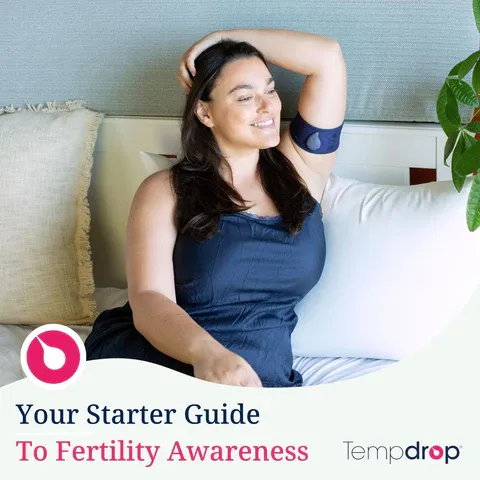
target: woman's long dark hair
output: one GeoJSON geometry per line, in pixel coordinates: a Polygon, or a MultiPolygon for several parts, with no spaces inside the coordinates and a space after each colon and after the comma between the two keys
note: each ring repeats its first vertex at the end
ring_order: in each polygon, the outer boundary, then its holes
{"type": "MultiPolygon", "coordinates": [[[[244,211],[248,208],[240,194],[220,175],[220,165],[226,161],[210,128],[201,123],[195,114],[195,107],[198,101],[211,101],[210,94],[224,66],[237,59],[256,56],[267,65],[262,53],[249,43],[230,40],[223,40],[203,51],[195,60],[196,73],[185,106],[182,119],[181,138],[184,157],[171,168],[172,187],[176,195],[175,223],[178,231],[200,241],[210,238],[216,231],[221,215],[244,211]]],[[[266,148],[259,151],[258,173],[265,191],[272,200],[282,217],[284,226],[291,236],[299,232],[307,214],[315,203],[305,184],[288,158],[275,148],[266,148]]]]}

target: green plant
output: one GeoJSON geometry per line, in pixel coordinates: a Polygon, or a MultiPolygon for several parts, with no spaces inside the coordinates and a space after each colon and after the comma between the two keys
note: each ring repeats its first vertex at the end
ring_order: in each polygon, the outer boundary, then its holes
{"type": "MultiPolygon", "coordinates": [[[[464,60],[455,65],[448,75],[438,96],[436,108],[439,122],[447,137],[444,152],[444,164],[448,166],[447,160],[453,151],[451,163],[452,180],[458,192],[462,190],[468,175],[474,175],[467,203],[467,222],[469,230],[473,232],[480,226],[480,173],[476,174],[480,168],[480,141],[475,140],[475,134],[480,132],[480,121],[474,121],[476,115],[474,114],[472,120],[464,126],[461,122],[457,101],[471,107],[479,107],[480,79],[480,50],[471,54],[464,60]],[[471,86],[462,79],[473,69],[471,86]]],[[[473,0],[473,10],[477,29],[480,34],[480,0],[473,0]]]]}

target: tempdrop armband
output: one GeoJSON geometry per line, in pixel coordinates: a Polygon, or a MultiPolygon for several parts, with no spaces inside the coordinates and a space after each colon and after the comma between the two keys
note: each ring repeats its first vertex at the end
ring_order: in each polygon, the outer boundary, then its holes
{"type": "Polygon", "coordinates": [[[326,154],[331,153],[337,150],[339,146],[340,137],[344,122],[340,126],[330,129],[324,129],[315,127],[308,123],[301,117],[298,111],[296,116],[290,124],[290,133],[294,142],[304,150],[310,153],[317,154],[326,154]]]}

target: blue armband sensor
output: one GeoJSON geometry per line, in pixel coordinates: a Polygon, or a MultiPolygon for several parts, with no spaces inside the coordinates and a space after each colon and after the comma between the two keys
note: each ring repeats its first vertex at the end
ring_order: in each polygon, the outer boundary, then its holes
{"type": "Polygon", "coordinates": [[[330,129],[325,129],[314,127],[303,119],[298,112],[296,116],[290,124],[290,133],[294,142],[304,150],[310,153],[317,154],[326,154],[331,153],[337,150],[339,146],[340,137],[344,122],[338,127],[330,129]]]}

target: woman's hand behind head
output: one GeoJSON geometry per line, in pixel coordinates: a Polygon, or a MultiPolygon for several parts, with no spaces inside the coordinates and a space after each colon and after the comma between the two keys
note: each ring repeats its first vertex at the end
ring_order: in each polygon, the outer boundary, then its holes
{"type": "Polygon", "coordinates": [[[192,78],[196,75],[195,63],[195,59],[204,51],[211,46],[221,41],[222,39],[222,35],[220,31],[216,32],[213,32],[204,37],[188,48],[182,57],[179,63],[179,70],[177,76],[180,85],[187,95],[189,93],[192,86],[192,78]]]}

